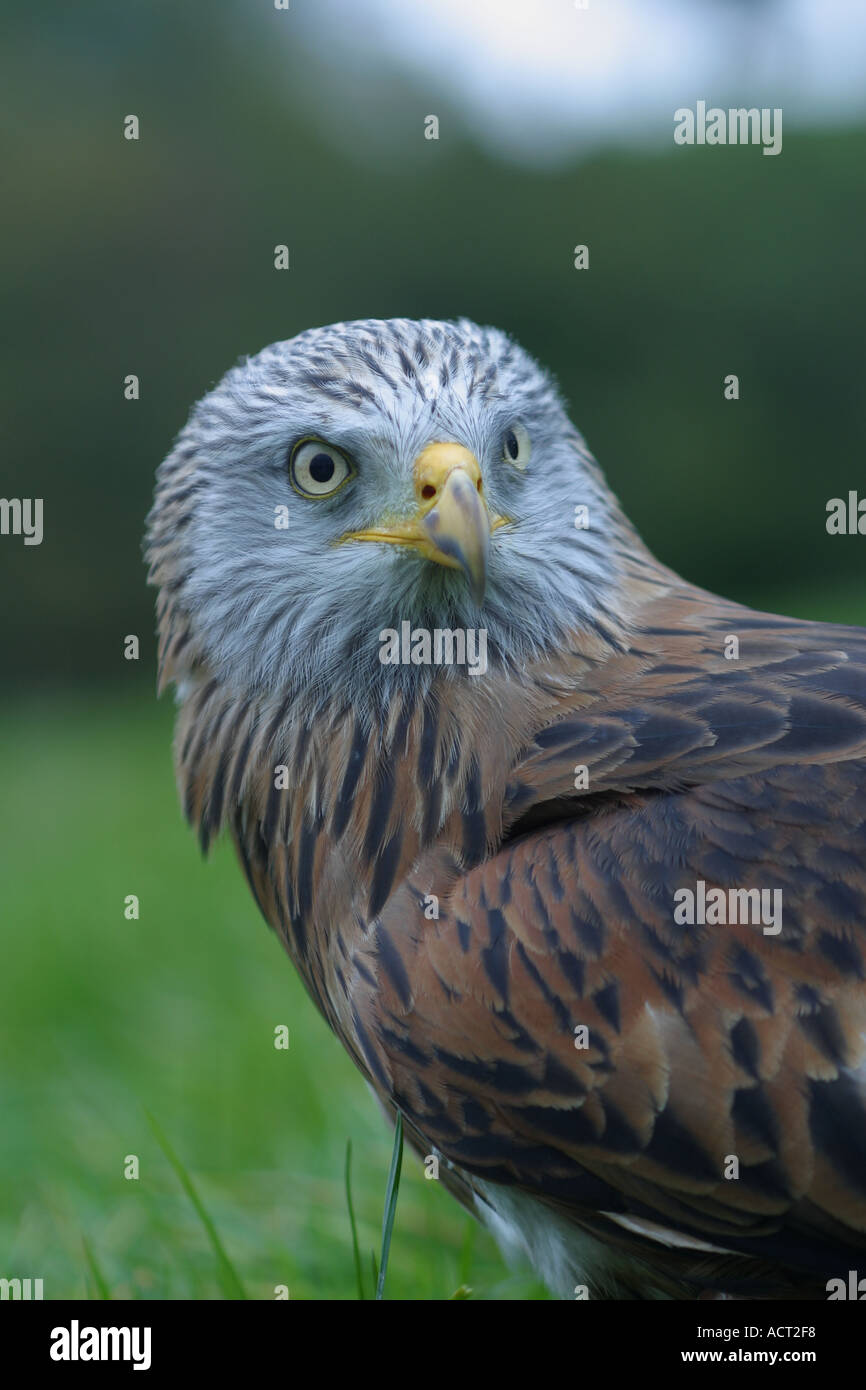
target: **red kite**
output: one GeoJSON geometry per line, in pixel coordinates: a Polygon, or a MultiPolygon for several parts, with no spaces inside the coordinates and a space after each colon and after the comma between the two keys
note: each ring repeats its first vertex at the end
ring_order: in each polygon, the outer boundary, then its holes
{"type": "Polygon", "coordinates": [[[691,586],[652,557],[620,510],[545,372],[501,332],[471,324],[397,320],[337,324],[273,346],[235,368],[197,407],[160,471],[147,548],[158,599],[162,680],[178,687],[177,770],[186,813],[206,846],[222,827],[231,832],[257,904],[286,947],[319,1009],[421,1154],[438,1156],[442,1180],[506,1242],[518,1242],[556,1292],[628,1297],[716,1294],[826,1297],[827,1282],[866,1262],[866,632],[753,612],[691,586]]]}

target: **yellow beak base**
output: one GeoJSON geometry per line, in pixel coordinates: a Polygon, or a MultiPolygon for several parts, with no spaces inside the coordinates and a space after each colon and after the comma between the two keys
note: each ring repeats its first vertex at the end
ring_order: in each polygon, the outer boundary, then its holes
{"type": "Polygon", "coordinates": [[[342,539],[346,541],[365,541],[395,544],[414,549],[435,563],[463,571],[476,602],[480,604],[485,594],[490,533],[506,519],[497,517],[492,521],[482,495],[483,485],[480,468],[473,453],[458,443],[436,443],[427,446],[414,462],[413,476],[418,509],[414,516],[403,522],[383,525],[367,530],[347,533],[342,539]]]}

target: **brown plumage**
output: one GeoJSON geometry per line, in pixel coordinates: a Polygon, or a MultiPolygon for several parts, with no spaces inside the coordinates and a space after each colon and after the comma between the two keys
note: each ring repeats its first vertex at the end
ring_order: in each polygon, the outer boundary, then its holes
{"type": "Polygon", "coordinates": [[[212,667],[192,616],[175,525],[199,484],[194,454],[179,452],[163,477],[151,527],[152,580],[159,586],[164,679],[182,683],[176,750],[181,797],[204,845],[228,826],[259,908],[283,942],[315,1002],[388,1109],[399,1108],[417,1150],[443,1156],[443,1176],[462,1200],[514,1228],[560,1293],[585,1280],[595,1294],[696,1296],[704,1291],[823,1297],[825,1284],[866,1258],[866,632],[755,613],[692,587],[655,562],[625,524],[614,531],[621,554],[614,599],[548,651],[490,668],[481,680],[434,670],[420,686],[398,685],[377,705],[358,706],[338,686],[327,693],[241,685],[212,667]],[[683,925],[674,918],[677,892],[712,888],[782,890],[780,930],[752,922],[683,925]]]}

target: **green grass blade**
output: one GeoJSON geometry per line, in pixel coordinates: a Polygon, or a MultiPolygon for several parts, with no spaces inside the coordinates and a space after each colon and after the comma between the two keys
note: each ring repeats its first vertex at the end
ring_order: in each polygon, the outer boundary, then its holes
{"type": "Polygon", "coordinates": [[[351,1228],[354,1261],[359,1300],[364,1301],[365,1297],[363,1282],[361,1260],[351,1189],[351,1178],[350,1174],[352,1146],[350,1137],[347,1141],[345,1165],[345,1188],[351,1228]]]}
{"type": "Polygon", "coordinates": [[[106,1281],[100,1269],[87,1239],[82,1236],[82,1242],[85,1256],[89,1270],[97,1291],[98,1297],[103,1300],[111,1301],[111,1295],[106,1281]]]}
{"type": "Polygon", "coordinates": [[[473,1218],[469,1217],[466,1222],[461,1250],[459,1268],[459,1285],[464,1286],[469,1285],[472,1260],[472,1256],[477,1228],[477,1223],[473,1218]]]}
{"type": "Polygon", "coordinates": [[[403,1133],[402,1116],[398,1109],[396,1117],[394,1143],[386,1193],[385,1207],[383,1221],[382,1249],[376,1291],[376,1300],[382,1300],[384,1296],[384,1288],[393,1227],[395,1219],[403,1152],[403,1133]]]}
{"type": "Polygon", "coordinates": [[[216,1258],[219,1281],[227,1298],[241,1300],[247,1297],[244,1287],[225,1250],[214,1225],[200,1199],[188,1174],[153,1116],[145,1112],[152,1131],[194,1208],[205,1230],[216,1258]]]}

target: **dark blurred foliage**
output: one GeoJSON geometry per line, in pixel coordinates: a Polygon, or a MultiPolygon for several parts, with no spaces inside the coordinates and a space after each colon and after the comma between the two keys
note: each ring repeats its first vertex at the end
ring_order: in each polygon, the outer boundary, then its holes
{"type": "Polygon", "coordinates": [[[0,263],[5,328],[0,388],[6,424],[0,495],[45,498],[45,540],[40,548],[1,538],[0,652],[6,681],[43,683],[152,674],[153,594],[145,586],[139,546],[155,470],[191,405],[239,356],[312,325],[365,316],[465,316],[503,326],[554,371],[582,429],[634,521],[660,557],[700,583],[754,603],[775,600],[809,616],[846,616],[822,607],[820,593],[861,595],[865,540],[825,535],[825,502],[865,483],[863,407],[866,132],[785,130],[783,153],[772,159],[753,148],[665,148],[657,153],[608,152],[544,173],[501,161],[476,147],[442,99],[393,75],[363,94],[355,81],[347,110],[334,104],[336,73],[321,70],[322,51],[268,32],[281,18],[260,8],[244,23],[233,7],[151,2],[70,7],[47,20],[41,6],[22,13],[7,35],[5,99],[10,115],[4,254],[0,263]],[[140,633],[143,659],[136,673],[123,669],[122,636],[140,633]],[[389,140],[379,148],[369,134],[362,101],[387,118],[389,140]],[[127,372],[141,376],[141,400],[126,403],[121,385],[127,372]],[[132,112],[142,120],[138,144],[122,139],[123,117],[132,112]],[[740,377],[740,402],[723,400],[723,377],[733,371],[740,377]],[[273,247],[289,244],[292,270],[273,269],[273,247]],[[590,245],[590,271],[573,269],[575,243],[590,245]],[[440,115],[440,141],[422,138],[427,113],[440,115]]]}

